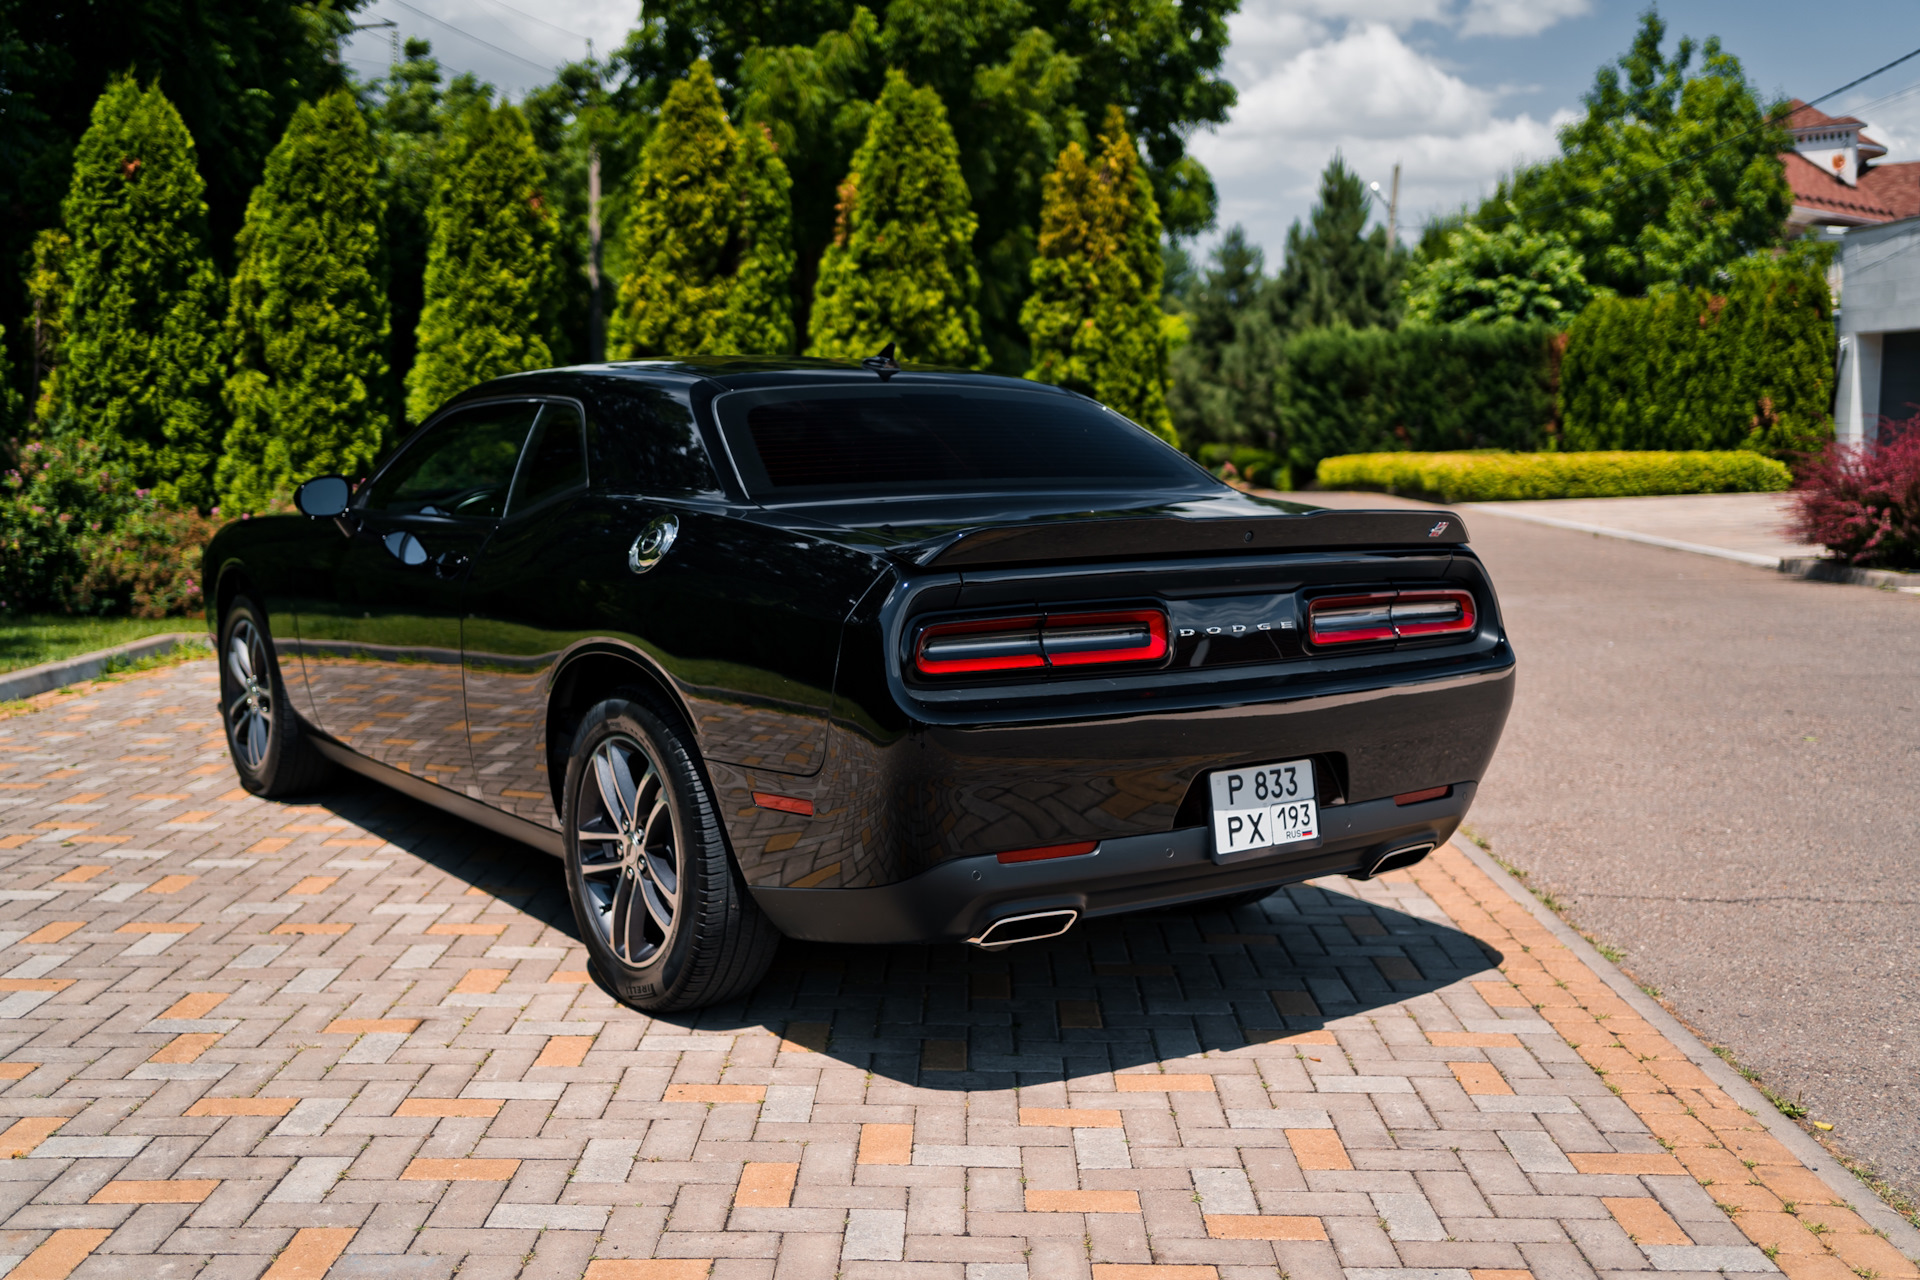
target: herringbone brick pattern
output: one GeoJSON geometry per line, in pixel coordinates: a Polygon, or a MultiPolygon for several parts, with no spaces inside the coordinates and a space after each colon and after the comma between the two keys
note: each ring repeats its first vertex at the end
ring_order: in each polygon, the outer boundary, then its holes
{"type": "Polygon", "coordinates": [[[1785,1271],[1792,1280],[1911,1277],[1915,1270],[1624,1009],[1456,855],[1378,883],[1296,886],[1256,907],[1130,917],[994,956],[959,948],[791,946],[751,1001],[683,1018],[651,1019],[617,1005],[590,980],[552,861],[358,782],[300,805],[262,802],[236,789],[213,713],[214,671],[201,661],[0,722],[0,1126],[0,1276],[110,1277],[687,1280],[924,1277],[951,1280],[1604,1280],[1785,1271]]]}

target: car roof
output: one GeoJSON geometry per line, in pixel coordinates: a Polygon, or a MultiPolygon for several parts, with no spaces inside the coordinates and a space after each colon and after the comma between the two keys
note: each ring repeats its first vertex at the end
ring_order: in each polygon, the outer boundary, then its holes
{"type": "MultiPolygon", "coordinates": [[[[564,377],[597,380],[689,384],[707,381],[729,390],[792,384],[796,381],[869,385],[881,375],[857,361],[792,357],[704,356],[684,359],[648,359],[577,365],[530,371],[495,379],[483,385],[490,394],[509,391],[516,380],[564,377]]],[[[887,378],[911,384],[962,384],[1014,388],[1072,396],[1074,392],[1030,380],[907,361],[887,378]]]]}

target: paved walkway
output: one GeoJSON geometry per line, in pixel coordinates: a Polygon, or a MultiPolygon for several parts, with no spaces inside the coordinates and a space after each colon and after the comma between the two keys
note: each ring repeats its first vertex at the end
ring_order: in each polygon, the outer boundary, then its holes
{"type": "Polygon", "coordinates": [[[235,788],[213,713],[215,674],[205,661],[131,680],[0,723],[0,1110],[12,1123],[0,1138],[0,1275],[57,1277],[577,1277],[644,1280],[940,1277],[944,1280],[1619,1280],[1658,1271],[1693,1277],[1784,1272],[1792,1280],[1902,1280],[1920,1273],[1556,936],[1455,848],[1378,882],[1301,885],[1241,911],[1137,915],[996,955],[956,948],[793,946],[751,1001],[685,1018],[650,1019],[615,1004],[590,981],[552,861],[359,783],[299,806],[260,801],[235,788]]]}

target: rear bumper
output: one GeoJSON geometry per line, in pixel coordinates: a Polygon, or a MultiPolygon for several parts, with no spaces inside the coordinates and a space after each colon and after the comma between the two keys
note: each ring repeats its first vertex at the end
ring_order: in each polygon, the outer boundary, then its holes
{"type": "Polygon", "coordinates": [[[751,886],[756,901],[783,933],[797,939],[838,943],[890,943],[960,941],[979,935],[992,921],[1015,915],[1069,908],[1088,918],[1183,904],[1263,886],[1275,887],[1323,875],[1357,871],[1392,849],[1425,842],[1439,844],[1451,836],[1470,807],[1477,784],[1457,783],[1446,798],[1401,807],[1388,799],[1321,809],[1322,840],[1313,848],[1285,850],[1221,866],[1211,859],[1208,828],[1190,827],[1168,832],[1106,839],[1090,855],[1003,865],[992,855],[953,859],[900,883],[861,889],[810,889],[751,886]]]}

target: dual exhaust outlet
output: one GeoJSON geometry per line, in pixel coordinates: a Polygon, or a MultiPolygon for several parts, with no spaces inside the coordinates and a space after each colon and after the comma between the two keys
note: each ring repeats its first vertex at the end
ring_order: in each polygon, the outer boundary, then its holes
{"type": "MultiPolygon", "coordinates": [[[[1080,913],[1076,908],[1063,908],[1012,915],[993,921],[977,936],[967,939],[968,943],[984,950],[997,951],[1018,943],[1050,939],[1064,934],[1077,922],[1080,913]]],[[[1375,857],[1351,874],[1352,878],[1364,880],[1417,863],[1433,850],[1435,843],[1428,841],[1390,849],[1375,857]]]]}

